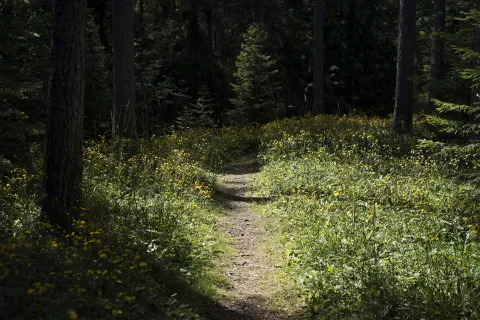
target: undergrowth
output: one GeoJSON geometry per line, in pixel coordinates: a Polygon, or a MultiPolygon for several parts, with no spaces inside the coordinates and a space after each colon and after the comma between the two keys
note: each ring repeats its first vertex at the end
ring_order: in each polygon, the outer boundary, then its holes
{"type": "Polygon", "coordinates": [[[465,163],[454,158],[447,159],[430,156],[417,147],[418,139],[429,135],[418,122],[416,134],[407,136],[391,134],[390,121],[380,119],[352,118],[323,117],[277,121],[261,128],[261,160],[264,164],[258,188],[268,195],[274,196],[277,200],[270,204],[267,212],[279,220],[285,248],[284,257],[287,266],[283,271],[296,280],[298,292],[305,300],[311,311],[319,319],[478,319],[480,315],[480,292],[479,195],[476,183],[459,176],[466,170],[465,163]]]}
{"type": "Polygon", "coordinates": [[[277,121],[258,128],[198,129],[140,141],[132,148],[129,142],[96,141],[86,144],[82,208],[73,233],[53,236],[49,225],[38,221],[42,173],[41,156],[34,157],[25,167],[1,160],[0,209],[0,308],[7,319],[18,317],[44,319],[174,318],[198,317],[196,305],[204,305],[218,298],[217,287],[225,283],[216,263],[229,251],[227,242],[215,228],[222,211],[211,199],[215,172],[221,172],[243,155],[259,147],[259,159],[263,166],[257,189],[274,199],[264,211],[273,218],[283,248],[283,276],[295,280],[297,293],[305,301],[314,317],[321,319],[478,319],[480,315],[480,228],[478,180],[474,179],[478,167],[477,154],[439,153],[425,147],[423,141],[435,139],[421,122],[412,135],[392,134],[389,121],[375,118],[319,116],[321,117],[277,121]]]}
{"type": "Polygon", "coordinates": [[[51,226],[40,221],[42,167],[41,154],[32,152],[31,166],[3,165],[0,189],[0,302],[1,317],[8,319],[110,319],[195,318],[202,305],[213,303],[220,297],[216,289],[225,283],[216,263],[229,252],[228,241],[215,228],[222,211],[211,198],[215,176],[210,172],[222,169],[257,143],[250,130],[246,128],[216,130],[194,130],[137,142],[121,141],[112,142],[105,140],[87,143],[84,153],[83,197],[80,218],[75,221],[74,232],[58,236],[51,232],[51,226]],[[133,155],[129,150],[138,150],[133,155]]]}

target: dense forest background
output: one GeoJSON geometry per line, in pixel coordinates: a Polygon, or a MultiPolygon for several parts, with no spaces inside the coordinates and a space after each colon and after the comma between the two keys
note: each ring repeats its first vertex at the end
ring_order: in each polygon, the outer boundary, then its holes
{"type": "MultiPolygon", "coordinates": [[[[139,0],[134,3],[136,89],[138,133],[142,138],[192,126],[214,126],[251,121],[264,122],[278,118],[306,115],[313,105],[313,26],[314,1],[253,1],[249,0],[227,1],[159,1],[139,0]],[[262,116],[242,117],[235,113],[239,87],[245,87],[247,81],[259,87],[267,104],[261,109],[262,116]],[[267,60],[241,59],[252,50],[258,50],[267,60]],[[248,68],[258,70],[242,77],[237,73],[248,68]]],[[[352,114],[387,115],[393,112],[397,51],[399,1],[340,1],[325,1],[325,101],[328,112],[335,114],[352,114]]],[[[43,140],[50,62],[51,1],[18,1],[4,0],[0,8],[0,29],[3,38],[0,45],[0,110],[2,155],[10,158],[25,142],[43,140]]],[[[108,0],[88,1],[85,91],[85,137],[90,138],[111,134],[112,125],[112,3],[108,0]]],[[[473,4],[466,1],[456,1],[447,4],[445,32],[441,36],[445,43],[445,78],[434,86],[442,93],[438,98],[451,102],[470,104],[472,82],[462,77],[462,71],[472,65],[472,61],[461,60],[455,52],[455,47],[474,48],[473,19],[465,19],[465,13],[473,10],[473,4]]],[[[434,12],[433,1],[420,1],[417,6],[414,86],[415,90],[415,111],[428,111],[428,89],[433,83],[430,76],[431,45],[434,34],[432,20],[434,12]]]]}

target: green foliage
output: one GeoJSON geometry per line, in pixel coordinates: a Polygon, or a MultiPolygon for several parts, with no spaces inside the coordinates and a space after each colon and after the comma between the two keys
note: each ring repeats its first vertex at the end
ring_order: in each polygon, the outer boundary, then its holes
{"type": "Polygon", "coordinates": [[[234,90],[236,94],[236,98],[230,99],[235,108],[229,112],[229,115],[235,123],[264,123],[269,120],[274,119],[280,105],[275,102],[278,83],[275,78],[278,71],[275,68],[276,62],[268,52],[268,46],[269,36],[265,29],[265,27],[259,24],[253,24],[247,30],[243,37],[242,49],[236,61],[237,70],[234,75],[237,79],[237,83],[232,84],[234,90]]]}
{"type": "Polygon", "coordinates": [[[14,155],[20,155],[29,151],[25,141],[34,141],[43,134],[44,128],[43,121],[46,108],[46,85],[48,81],[49,45],[50,37],[49,26],[51,14],[39,1],[3,1],[0,5],[0,28],[2,35],[2,40],[0,44],[0,153],[12,160],[14,155]]]}
{"type": "Polygon", "coordinates": [[[477,121],[478,114],[480,110],[480,107],[474,106],[461,105],[434,100],[437,113],[426,117],[425,122],[432,128],[436,135],[433,139],[421,139],[418,146],[422,151],[446,161],[454,162],[465,168],[473,168],[469,175],[478,176],[476,172],[479,166],[480,146],[478,142],[478,136],[480,133],[480,126],[477,121]]]}
{"type": "Polygon", "coordinates": [[[469,175],[479,176],[475,171],[478,167],[478,157],[480,153],[478,138],[480,131],[480,127],[478,123],[478,116],[480,108],[474,101],[478,101],[478,85],[480,81],[480,70],[478,63],[480,57],[479,53],[472,49],[473,33],[474,27],[479,27],[480,15],[476,9],[469,12],[463,12],[455,20],[463,24],[456,32],[455,37],[447,38],[451,47],[450,56],[453,61],[454,67],[450,69],[452,76],[446,78],[445,83],[436,83],[436,90],[440,92],[444,91],[448,92],[457,87],[460,79],[469,83],[468,99],[459,99],[460,94],[455,93],[450,96],[444,93],[440,96],[450,98],[450,102],[441,101],[437,99],[433,100],[435,106],[436,114],[426,116],[425,122],[437,135],[431,139],[423,139],[419,141],[419,148],[423,151],[447,161],[454,162],[462,166],[475,169],[469,175]],[[471,102],[473,94],[477,96],[471,102]]]}
{"type": "MultiPolygon", "coordinates": [[[[221,212],[211,199],[214,175],[203,169],[200,163],[214,167],[223,164],[218,157],[233,159],[234,155],[227,157],[227,153],[248,149],[253,140],[251,130],[230,129],[214,131],[199,129],[183,136],[178,134],[138,142],[138,154],[132,155],[124,152],[131,149],[129,141],[118,141],[114,144],[105,140],[87,143],[84,158],[85,165],[81,217],[76,223],[74,233],[52,236],[49,225],[39,223],[39,205],[34,190],[38,190],[41,179],[41,173],[30,174],[24,169],[5,164],[6,171],[0,186],[0,234],[9,236],[0,243],[0,307],[7,318],[23,317],[48,319],[77,318],[107,319],[116,318],[184,318],[191,315],[197,304],[206,302],[194,300],[199,296],[217,297],[216,288],[223,283],[215,262],[228,251],[224,237],[215,229],[221,212]]],[[[40,173],[42,166],[40,160],[37,165],[40,173]]]]}
{"type": "Polygon", "coordinates": [[[214,127],[214,121],[213,117],[214,111],[216,107],[215,99],[209,98],[210,94],[206,88],[202,88],[199,93],[199,96],[195,102],[190,104],[179,116],[176,121],[178,129],[186,129],[198,127],[208,128],[214,127]]]}
{"type": "MultiPolygon", "coordinates": [[[[442,35],[445,45],[445,73],[443,81],[434,80],[429,82],[429,90],[436,92],[435,96],[441,100],[464,105],[470,104],[472,99],[472,84],[476,84],[475,77],[475,71],[476,67],[473,67],[474,58],[478,57],[478,54],[472,49],[475,37],[474,32],[474,28],[477,23],[478,15],[477,10],[472,10],[471,3],[460,1],[452,5],[448,5],[446,15],[446,33],[442,35]]],[[[428,31],[429,35],[427,38],[428,42],[436,33],[428,31]]],[[[426,57],[430,52],[426,49],[426,57]]]]}
{"type": "Polygon", "coordinates": [[[264,164],[258,188],[268,195],[276,196],[278,200],[269,205],[268,213],[279,219],[285,247],[284,257],[287,266],[284,271],[296,280],[298,291],[316,317],[330,319],[380,318],[385,319],[433,319],[476,318],[480,311],[478,283],[480,279],[480,248],[479,244],[480,218],[478,214],[478,190],[475,183],[467,179],[459,179],[452,174],[463,171],[457,162],[428,156],[416,148],[419,131],[415,135],[402,137],[389,134],[389,121],[379,119],[355,118],[338,118],[323,116],[309,119],[276,121],[261,129],[262,148],[260,156],[264,164]]]}
{"type": "Polygon", "coordinates": [[[219,172],[228,167],[244,155],[257,149],[259,144],[257,128],[255,127],[243,126],[245,127],[231,127],[219,129],[214,129],[200,128],[176,133],[170,136],[173,140],[178,141],[177,145],[182,149],[189,150],[188,155],[199,162],[201,166],[215,172],[219,172]]]}

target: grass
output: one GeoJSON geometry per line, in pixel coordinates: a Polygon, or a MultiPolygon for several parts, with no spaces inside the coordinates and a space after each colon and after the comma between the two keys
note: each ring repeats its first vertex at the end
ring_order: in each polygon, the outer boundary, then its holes
{"type": "Polygon", "coordinates": [[[279,220],[284,239],[286,267],[284,271],[295,279],[298,292],[306,301],[312,314],[319,318],[332,319],[384,318],[393,319],[476,319],[480,317],[480,248],[478,232],[478,188],[473,182],[456,178],[461,171],[455,161],[445,161],[426,157],[416,149],[417,140],[422,133],[410,136],[395,136],[390,133],[389,123],[380,119],[319,117],[302,120],[285,120],[272,123],[263,128],[261,158],[264,164],[259,189],[278,198],[267,211],[279,220]]]}
{"type": "Polygon", "coordinates": [[[272,196],[272,201],[261,206],[275,236],[269,242],[280,247],[278,275],[272,278],[306,305],[312,317],[323,319],[480,319],[480,228],[478,180],[470,179],[478,171],[476,155],[469,155],[470,162],[454,153],[438,156],[425,150],[420,139],[431,139],[433,135],[418,122],[412,135],[394,135],[389,121],[376,118],[322,116],[318,117],[276,121],[259,128],[198,129],[140,141],[137,154],[129,154],[129,142],[121,141],[114,143],[105,140],[88,143],[85,150],[82,213],[73,233],[53,237],[49,225],[38,221],[42,172],[41,155],[33,148],[29,165],[13,165],[2,158],[0,193],[0,308],[5,318],[68,319],[160,318],[200,318],[202,306],[218,303],[225,281],[218,266],[230,251],[228,240],[217,229],[223,214],[221,207],[212,198],[215,173],[226,169],[243,155],[259,147],[262,169],[256,188],[264,196],[272,196]]]}
{"type": "Polygon", "coordinates": [[[219,170],[234,160],[237,154],[251,148],[254,142],[248,130],[244,129],[200,130],[140,141],[137,147],[138,153],[133,155],[126,151],[132,149],[127,141],[110,142],[105,140],[87,143],[84,154],[84,167],[83,198],[80,219],[76,221],[74,232],[57,237],[50,232],[51,226],[40,222],[39,211],[42,160],[39,153],[32,153],[33,168],[9,165],[2,175],[0,190],[0,225],[2,237],[0,244],[0,309],[4,318],[60,319],[173,318],[197,317],[204,305],[216,303],[221,297],[218,289],[226,284],[217,264],[231,251],[227,239],[216,227],[224,212],[212,198],[215,176],[211,171],[219,170]]]}

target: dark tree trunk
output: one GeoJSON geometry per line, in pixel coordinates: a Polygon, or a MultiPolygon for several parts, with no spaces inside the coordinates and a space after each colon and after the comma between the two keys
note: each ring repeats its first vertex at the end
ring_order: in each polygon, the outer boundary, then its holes
{"type": "MultiPolygon", "coordinates": [[[[472,105],[478,103],[480,100],[480,84],[476,83],[473,83],[472,90],[472,105]]],[[[475,27],[475,31],[474,48],[475,52],[480,53],[480,27],[475,27]]],[[[473,64],[474,68],[478,67],[480,63],[478,59],[474,59],[473,64]]],[[[476,9],[480,11],[480,0],[476,0],[476,9]]]]}
{"type": "Polygon", "coordinates": [[[139,22],[142,29],[143,29],[144,25],[144,0],[140,0],[139,2],[140,12],[140,17],[139,22]]]}
{"type": "Polygon", "coordinates": [[[51,224],[63,230],[70,230],[73,220],[77,215],[81,192],[80,187],[82,179],[82,137],[84,98],[84,56],[86,9],[86,0],[55,0],[52,33],[52,64],[49,94],[49,105],[47,113],[47,126],[45,160],[45,176],[44,187],[45,197],[42,209],[51,224]]]}
{"type": "MultiPolygon", "coordinates": [[[[419,42],[417,41],[416,40],[415,49],[415,54],[414,52],[416,64],[415,67],[415,75],[420,77],[423,75],[424,65],[424,59],[422,51],[422,49],[419,42]]],[[[421,84],[419,81],[417,88],[420,89],[421,89],[421,84]]]]}
{"type": "MultiPolygon", "coordinates": [[[[208,70],[207,79],[209,92],[212,99],[215,95],[214,70],[215,63],[214,58],[214,43],[213,22],[214,4],[214,0],[208,0],[206,16],[207,16],[207,46],[208,66],[208,70]]],[[[223,115],[222,104],[217,104],[215,111],[216,115],[216,119],[218,127],[223,127],[223,115]]]]}
{"type": "Polygon", "coordinates": [[[429,92],[429,109],[432,114],[435,110],[435,106],[431,99],[438,99],[438,87],[439,82],[443,80],[445,67],[444,58],[444,42],[442,36],[445,31],[445,20],[446,0],[434,0],[434,14],[433,27],[435,34],[432,40],[431,69],[430,67],[431,82],[429,92]]]}
{"type": "Polygon", "coordinates": [[[113,90],[113,135],[121,137],[136,138],[136,115],[135,111],[136,103],[135,63],[134,58],[134,21],[133,0],[113,0],[113,33],[114,43],[113,90]]]}
{"type": "Polygon", "coordinates": [[[208,83],[209,89],[211,94],[213,94],[213,68],[214,64],[213,41],[213,0],[208,0],[206,15],[207,17],[207,45],[208,67],[208,83]]]}
{"type": "Polygon", "coordinates": [[[197,1],[193,1],[189,6],[188,17],[188,41],[187,46],[188,52],[192,53],[191,61],[195,63],[197,58],[193,54],[197,49],[199,45],[199,40],[200,36],[199,31],[198,15],[199,9],[199,5],[197,1]]]}
{"type": "Polygon", "coordinates": [[[414,53],[416,34],[416,0],[400,0],[399,39],[398,43],[397,64],[396,89],[395,100],[395,106],[393,124],[393,128],[395,132],[410,131],[412,126],[413,83],[412,79],[414,72],[414,53]]]}
{"type": "Polygon", "coordinates": [[[312,110],[312,114],[315,115],[325,113],[324,94],[324,88],[325,84],[324,75],[324,5],[323,0],[315,0],[315,29],[314,31],[315,45],[314,49],[315,53],[314,62],[314,105],[312,110]]]}

